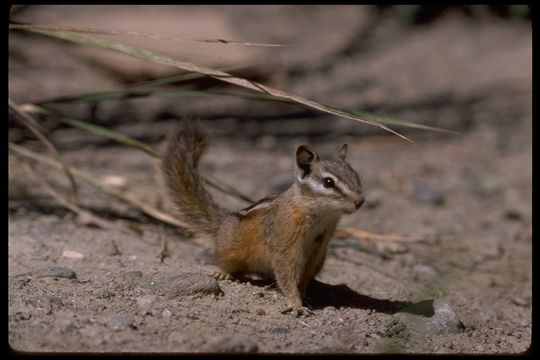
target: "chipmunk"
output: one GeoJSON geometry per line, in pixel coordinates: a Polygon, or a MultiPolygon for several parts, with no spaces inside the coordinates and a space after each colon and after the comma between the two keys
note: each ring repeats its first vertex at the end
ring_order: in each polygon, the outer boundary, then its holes
{"type": "Polygon", "coordinates": [[[274,278],[288,301],[289,306],[283,313],[291,312],[296,315],[312,315],[311,309],[302,306],[308,285],[323,266],[329,241],[332,237],[341,215],[353,213],[361,207],[364,201],[361,183],[358,175],[345,160],[347,149],[346,143],[333,157],[323,158],[310,146],[300,145],[296,151],[295,182],[286,190],[278,194],[269,196],[237,212],[230,212],[217,205],[206,190],[198,173],[199,160],[206,146],[206,137],[196,128],[191,125],[182,128],[168,143],[162,162],[166,184],[173,198],[179,218],[187,224],[190,231],[213,238],[217,263],[223,272],[214,273],[216,279],[230,279],[241,274],[254,274],[274,278]]]}

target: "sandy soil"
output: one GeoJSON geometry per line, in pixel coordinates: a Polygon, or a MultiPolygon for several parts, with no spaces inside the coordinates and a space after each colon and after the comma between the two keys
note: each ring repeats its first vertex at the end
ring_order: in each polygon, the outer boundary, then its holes
{"type": "MultiPolygon", "coordinates": [[[[186,45],[170,50],[170,45],[131,38],[130,42],[214,66],[246,61],[257,65],[259,80],[338,107],[363,110],[454,130],[459,134],[442,134],[395,127],[416,141],[411,144],[377,129],[284,105],[231,98],[152,98],[107,102],[95,108],[85,104],[57,105],[71,115],[113,127],[156,145],[183,117],[198,118],[212,134],[212,142],[201,168],[256,199],[285,187],[293,180],[293,152],[300,143],[309,143],[326,155],[349,143],[349,161],[361,176],[368,201],[359,212],[343,218],[340,225],[381,234],[425,236],[433,241],[408,243],[342,238],[332,239],[326,264],[308,292],[314,316],[302,318],[281,314],[287,303],[275,284],[255,279],[215,281],[207,275],[215,271],[210,243],[158,222],[89,186],[80,186],[80,204],[98,214],[136,230],[138,234],[83,225],[78,217],[60,205],[22,171],[20,161],[9,155],[8,319],[10,348],[24,352],[255,352],[371,353],[392,352],[429,353],[521,353],[531,346],[532,276],[532,99],[531,94],[532,60],[531,28],[527,23],[488,18],[480,20],[449,12],[431,24],[411,28],[384,14],[379,17],[364,7],[272,7],[262,11],[249,7],[193,7],[85,9],[37,6],[20,10],[12,18],[23,21],[171,33],[181,18],[189,19],[183,34],[208,36],[266,42],[285,42],[299,45],[277,50],[186,45]],[[160,262],[160,243],[167,238],[169,256],[160,262]]],[[[84,49],[13,31],[10,35],[10,97],[21,102],[112,87],[122,83],[175,73],[173,69],[129,61],[96,49],[84,49]]],[[[151,204],[168,209],[153,160],[145,154],[72,129],[45,123],[69,163],[102,180],[113,175],[125,179],[124,189],[151,204]]],[[[63,191],[68,189],[63,175],[37,164],[38,175],[63,191]]],[[[10,119],[10,140],[43,151],[37,141],[23,141],[25,133],[10,119]]],[[[215,199],[228,209],[240,209],[247,204],[211,189],[215,199]]]]}

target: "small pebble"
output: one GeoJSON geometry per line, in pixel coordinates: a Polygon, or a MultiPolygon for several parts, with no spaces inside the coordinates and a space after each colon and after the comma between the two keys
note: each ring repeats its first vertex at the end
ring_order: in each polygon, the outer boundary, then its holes
{"type": "Polygon", "coordinates": [[[528,307],[531,303],[531,298],[529,297],[519,297],[517,296],[512,298],[512,302],[516,305],[524,307],[528,307]]]}
{"type": "Polygon", "coordinates": [[[425,264],[416,264],[412,269],[414,276],[415,280],[424,281],[430,280],[436,276],[437,276],[437,272],[432,266],[425,264]]]}
{"type": "Polygon", "coordinates": [[[94,291],[94,295],[96,298],[103,299],[109,298],[115,295],[111,291],[104,289],[100,288],[94,291]]]}
{"type": "Polygon", "coordinates": [[[116,330],[120,330],[125,329],[131,326],[133,326],[133,320],[130,316],[122,314],[114,314],[109,317],[108,321],[112,329],[116,330]]]}
{"type": "Polygon", "coordinates": [[[106,184],[107,185],[118,188],[125,188],[127,184],[126,178],[121,176],[115,175],[107,175],[102,178],[102,182],[106,184]]]}
{"type": "Polygon", "coordinates": [[[51,266],[41,269],[39,272],[38,277],[55,277],[71,279],[76,279],[77,277],[76,273],[72,270],[68,268],[51,266]]]}
{"type": "Polygon", "coordinates": [[[138,284],[139,280],[143,277],[143,275],[141,271],[130,271],[126,272],[121,272],[120,275],[121,279],[127,282],[131,285],[133,286],[138,284]]]}
{"type": "Polygon", "coordinates": [[[323,310],[323,312],[327,313],[331,313],[336,311],[337,309],[335,307],[331,306],[326,306],[323,310]]]}
{"type": "Polygon", "coordinates": [[[136,299],[137,304],[139,308],[143,314],[152,313],[150,309],[158,300],[158,296],[154,295],[144,295],[137,298],[136,299]]]}
{"type": "Polygon", "coordinates": [[[256,312],[257,315],[266,315],[266,312],[262,309],[257,309],[256,312]]]}
{"type": "Polygon", "coordinates": [[[205,347],[205,351],[209,352],[224,353],[254,353],[258,351],[258,345],[252,339],[244,338],[239,338],[231,336],[220,336],[212,338],[208,341],[208,345],[205,347]]]}
{"type": "Polygon", "coordinates": [[[167,320],[171,318],[172,314],[172,312],[170,310],[166,309],[162,311],[162,317],[167,320]]]}
{"type": "Polygon", "coordinates": [[[416,201],[422,203],[427,204],[433,206],[441,206],[445,204],[446,200],[446,193],[443,191],[425,182],[418,180],[414,182],[413,196],[416,201]]]}
{"type": "Polygon", "coordinates": [[[176,344],[181,344],[185,342],[186,340],[186,336],[181,332],[177,330],[173,330],[169,335],[168,337],[168,341],[171,343],[176,344]]]}
{"type": "Polygon", "coordinates": [[[271,330],[272,333],[277,334],[287,334],[291,331],[290,330],[284,327],[276,327],[271,330]]]}
{"type": "Polygon", "coordinates": [[[504,217],[509,220],[523,220],[525,217],[523,213],[520,210],[512,208],[511,209],[507,209],[504,213],[504,217]]]}
{"type": "Polygon", "coordinates": [[[365,207],[368,209],[374,209],[380,206],[383,201],[384,197],[385,196],[383,191],[376,189],[370,192],[366,197],[366,202],[365,207]]]}
{"type": "Polygon", "coordinates": [[[498,195],[502,192],[502,186],[499,181],[491,177],[490,178],[480,179],[480,181],[472,186],[472,190],[478,197],[485,198],[493,196],[498,195]]]}
{"type": "Polygon", "coordinates": [[[84,257],[85,256],[81,253],[74,251],[68,250],[64,250],[62,254],[63,257],[74,259],[83,259],[84,257]]]}

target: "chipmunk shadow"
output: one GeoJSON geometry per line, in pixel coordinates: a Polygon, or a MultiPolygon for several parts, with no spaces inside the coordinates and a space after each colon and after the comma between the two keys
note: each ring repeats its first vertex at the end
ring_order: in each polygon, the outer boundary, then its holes
{"type": "MultiPolygon", "coordinates": [[[[329,306],[337,308],[342,307],[365,309],[370,309],[377,312],[389,314],[393,314],[399,311],[407,311],[414,303],[403,301],[395,301],[375,298],[361,294],[344,284],[334,285],[324,283],[314,279],[310,284],[307,291],[307,297],[310,304],[313,309],[322,309],[329,306]]],[[[268,286],[276,283],[271,280],[265,280],[246,278],[242,278],[242,280],[250,283],[255,286],[268,286]]],[[[428,309],[418,312],[421,314],[428,316],[432,311],[428,309]]]]}
{"type": "Polygon", "coordinates": [[[312,280],[307,291],[307,297],[308,297],[313,309],[321,309],[328,306],[332,306],[337,308],[341,307],[345,307],[365,309],[370,309],[377,312],[391,314],[396,312],[410,304],[409,302],[380,299],[375,298],[358,293],[345,284],[333,285],[324,283],[316,280],[312,280]]]}

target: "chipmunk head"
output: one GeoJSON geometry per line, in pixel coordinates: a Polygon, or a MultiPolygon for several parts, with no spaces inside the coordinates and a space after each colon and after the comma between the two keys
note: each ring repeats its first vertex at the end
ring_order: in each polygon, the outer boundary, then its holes
{"type": "Polygon", "coordinates": [[[352,213],[361,207],[365,199],[363,195],[361,183],[358,175],[351,167],[345,159],[347,151],[347,144],[344,144],[335,156],[328,158],[321,158],[317,152],[312,148],[306,145],[301,145],[297,148],[296,155],[296,177],[295,181],[301,192],[304,196],[313,198],[315,202],[320,202],[321,207],[348,213],[352,213]]]}

